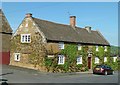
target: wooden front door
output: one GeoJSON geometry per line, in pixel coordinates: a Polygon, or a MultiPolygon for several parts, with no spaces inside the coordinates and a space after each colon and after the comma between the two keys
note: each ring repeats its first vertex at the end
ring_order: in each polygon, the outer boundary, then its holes
{"type": "Polygon", "coordinates": [[[0,64],[4,64],[9,65],[10,61],[10,52],[0,52],[0,64]]]}
{"type": "Polygon", "coordinates": [[[88,68],[91,69],[91,57],[88,57],[88,68]]]}

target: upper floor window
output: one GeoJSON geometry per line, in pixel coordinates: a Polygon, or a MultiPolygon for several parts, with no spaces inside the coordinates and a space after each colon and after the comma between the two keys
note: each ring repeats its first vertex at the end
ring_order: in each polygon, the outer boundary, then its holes
{"type": "Polygon", "coordinates": [[[58,55],[58,64],[64,64],[65,60],[65,59],[64,55],[58,55]]]}
{"type": "Polygon", "coordinates": [[[24,43],[30,43],[31,42],[31,38],[30,34],[21,34],[21,42],[24,43]]]}
{"type": "Polygon", "coordinates": [[[96,46],[96,51],[99,51],[98,46],[96,46]]]}
{"type": "Polygon", "coordinates": [[[78,44],[78,50],[81,50],[82,48],[81,44],[78,44]]]}
{"type": "Polygon", "coordinates": [[[77,57],[77,64],[82,64],[82,56],[78,56],[80,57],[77,57]]]}
{"type": "Polygon", "coordinates": [[[107,51],[107,46],[104,46],[104,51],[107,51]]]}
{"type": "Polygon", "coordinates": [[[64,42],[59,42],[59,49],[64,49],[64,42]]]}

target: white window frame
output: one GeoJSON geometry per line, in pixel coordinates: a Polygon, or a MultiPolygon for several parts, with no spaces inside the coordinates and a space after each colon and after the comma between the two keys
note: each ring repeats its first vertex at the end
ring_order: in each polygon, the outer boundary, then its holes
{"type": "Polygon", "coordinates": [[[113,62],[116,62],[117,58],[118,57],[113,57],[113,62]]]}
{"type": "Polygon", "coordinates": [[[107,57],[104,57],[104,62],[107,62],[107,57]]]}
{"type": "Polygon", "coordinates": [[[97,57],[95,57],[95,64],[99,64],[99,58],[97,57]]]}
{"type": "Polygon", "coordinates": [[[21,34],[21,43],[30,43],[31,41],[31,34],[21,34]]]}
{"type": "Polygon", "coordinates": [[[20,61],[20,53],[14,53],[14,61],[20,61]]]}
{"type": "Polygon", "coordinates": [[[64,49],[64,42],[59,42],[59,49],[64,49]]]}
{"type": "Polygon", "coordinates": [[[48,55],[47,54],[48,58],[52,58],[56,56],[52,55],[48,55]]]}
{"type": "Polygon", "coordinates": [[[82,56],[78,56],[80,57],[77,57],[77,65],[80,64],[82,64],[82,56]]]}
{"type": "Polygon", "coordinates": [[[99,51],[99,47],[97,45],[96,47],[96,51],[99,51]]]}
{"type": "Polygon", "coordinates": [[[81,50],[82,48],[81,44],[78,44],[78,50],[81,50]]]}
{"type": "Polygon", "coordinates": [[[65,63],[65,56],[63,55],[58,55],[58,65],[61,65],[65,63]]]}
{"type": "Polygon", "coordinates": [[[107,51],[107,46],[104,46],[104,51],[107,51]]]}

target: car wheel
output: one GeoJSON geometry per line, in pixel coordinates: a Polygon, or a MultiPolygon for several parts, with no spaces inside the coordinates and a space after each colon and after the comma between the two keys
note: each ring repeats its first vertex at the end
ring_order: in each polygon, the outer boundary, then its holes
{"type": "Polygon", "coordinates": [[[106,75],[109,73],[106,71],[103,73],[106,75]]]}

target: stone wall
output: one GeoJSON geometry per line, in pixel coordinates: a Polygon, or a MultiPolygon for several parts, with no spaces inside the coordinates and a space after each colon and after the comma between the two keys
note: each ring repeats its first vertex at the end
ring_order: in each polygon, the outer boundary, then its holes
{"type": "Polygon", "coordinates": [[[46,49],[48,54],[58,54],[60,51],[58,44],[59,43],[48,42],[46,45],[46,49]]]}
{"type": "Polygon", "coordinates": [[[35,23],[33,22],[32,18],[25,18],[20,25],[17,30],[13,35],[12,39],[11,40],[11,58],[10,65],[13,65],[23,67],[35,69],[42,69],[40,68],[44,69],[44,67],[39,67],[36,63],[38,62],[34,60],[38,59],[42,59],[42,57],[41,56],[46,52],[44,51],[45,45],[44,46],[45,42],[44,40],[45,40],[35,23]],[[21,34],[30,34],[31,36],[31,42],[29,43],[22,43],[21,40],[21,34]],[[15,61],[14,56],[15,58],[14,54],[16,53],[20,53],[20,61],[15,61]]]}
{"type": "Polygon", "coordinates": [[[5,52],[9,52],[10,50],[10,44],[11,46],[10,40],[12,35],[8,34],[2,34],[2,51],[5,52]]]}

